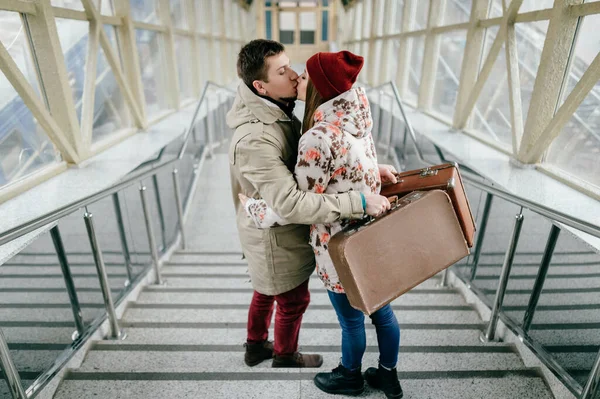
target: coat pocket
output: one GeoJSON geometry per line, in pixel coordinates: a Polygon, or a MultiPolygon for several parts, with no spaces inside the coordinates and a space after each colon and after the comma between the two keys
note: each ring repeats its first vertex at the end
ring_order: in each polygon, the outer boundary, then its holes
{"type": "Polygon", "coordinates": [[[273,274],[277,275],[296,274],[302,273],[307,264],[315,262],[312,248],[309,244],[309,226],[293,224],[264,230],[268,238],[270,264],[273,274]]]}

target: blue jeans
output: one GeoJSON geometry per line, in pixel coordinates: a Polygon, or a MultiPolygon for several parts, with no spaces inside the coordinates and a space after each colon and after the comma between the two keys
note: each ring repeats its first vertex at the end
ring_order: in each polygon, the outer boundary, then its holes
{"type": "MultiPolygon", "coordinates": [[[[342,365],[346,368],[350,370],[360,369],[362,364],[362,358],[366,349],[366,337],[364,321],[364,314],[360,311],[353,308],[348,301],[346,294],[340,294],[332,292],[328,290],[328,295],[335,310],[342,330],[342,365]]],[[[398,356],[400,337],[400,331],[399,324],[389,304],[369,316],[375,326],[380,356],[379,363],[383,366],[390,369],[396,367],[398,356]]]]}

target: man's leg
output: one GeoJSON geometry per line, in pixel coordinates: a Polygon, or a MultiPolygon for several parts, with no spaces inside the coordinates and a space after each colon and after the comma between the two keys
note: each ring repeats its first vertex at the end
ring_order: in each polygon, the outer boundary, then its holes
{"type": "Polygon", "coordinates": [[[249,308],[247,328],[247,341],[246,346],[245,361],[248,366],[253,366],[258,364],[265,360],[273,357],[273,344],[268,341],[268,330],[271,322],[275,297],[261,294],[255,291],[249,308]]]}
{"type": "Polygon", "coordinates": [[[310,301],[310,294],[308,288],[309,279],[303,283],[294,289],[282,294],[276,296],[277,305],[277,309],[275,317],[275,343],[274,347],[275,357],[273,361],[273,367],[320,367],[322,363],[322,357],[319,355],[298,354],[298,342],[299,332],[303,315],[310,301]]]}

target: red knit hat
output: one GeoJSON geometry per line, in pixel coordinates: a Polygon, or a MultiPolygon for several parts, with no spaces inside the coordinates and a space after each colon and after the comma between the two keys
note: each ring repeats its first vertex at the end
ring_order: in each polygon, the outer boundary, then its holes
{"type": "Polygon", "coordinates": [[[348,51],[341,51],[336,53],[326,52],[319,52],[308,59],[306,63],[306,68],[310,79],[321,96],[327,101],[337,96],[350,89],[355,81],[363,65],[364,61],[363,57],[354,54],[348,51]]]}

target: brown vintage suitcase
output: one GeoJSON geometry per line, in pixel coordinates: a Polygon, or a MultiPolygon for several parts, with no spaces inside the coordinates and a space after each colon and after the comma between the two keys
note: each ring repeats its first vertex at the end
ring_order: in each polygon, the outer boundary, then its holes
{"type": "Polygon", "coordinates": [[[465,237],[469,247],[473,247],[474,235],[476,229],[475,224],[457,165],[448,163],[429,167],[430,168],[409,171],[397,174],[398,183],[389,185],[383,186],[380,194],[387,197],[394,196],[400,197],[415,190],[424,191],[435,189],[445,190],[451,199],[465,237]]]}
{"type": "Polygon", "coordinates": [[[387,304],[396,298],[469,254],[469,250],[451,202],[447,194],[439,189],[426,192],[414,192],[397,201],[391,210],[383,216],[369,221],[362,221],[349,226],[331,238],[328,251],[351,305],[369,315],[387,304]]]}

